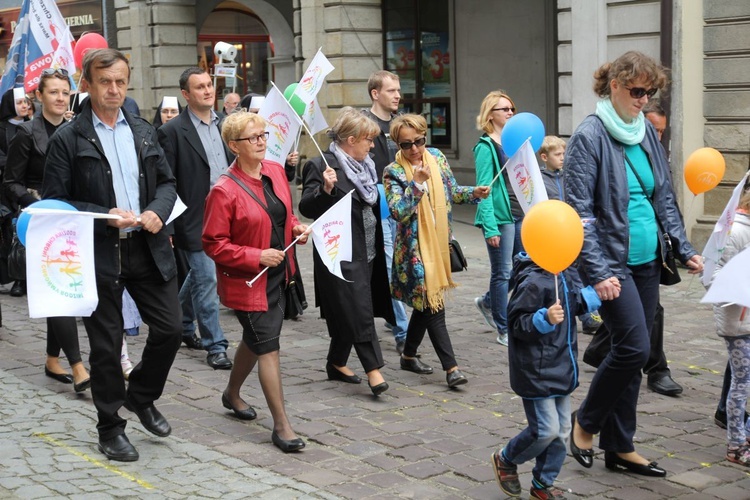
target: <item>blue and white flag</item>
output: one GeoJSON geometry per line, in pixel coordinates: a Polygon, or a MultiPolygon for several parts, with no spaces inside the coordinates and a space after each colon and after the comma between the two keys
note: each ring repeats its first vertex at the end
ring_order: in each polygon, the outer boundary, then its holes
{"type": "Polygon", "coordinates": [[[48,68],[58,68],[67,70],[70,76],[76,72],[72,44],[73,38],[69,29],[54,0],[24,0],[6,61],[5,71],[0,82],[0,95],[11,88],[23,86],[28,94],[37,88],[42,71],[48,68]]]}

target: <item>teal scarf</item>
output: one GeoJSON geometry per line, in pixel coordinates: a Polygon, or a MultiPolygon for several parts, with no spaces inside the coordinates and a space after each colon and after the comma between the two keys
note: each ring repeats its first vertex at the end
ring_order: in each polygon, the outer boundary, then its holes
{"type": "Polygon", "coordinates": [[[635,145],[641,143],[645,135],[645,119],[642,112],[630,123],[624,122],[617,113],[609,98],[605,98],[598,101],[595,113],[602,121],[607,131],[613,138],[622,143],[628,145],[635,145]]]}

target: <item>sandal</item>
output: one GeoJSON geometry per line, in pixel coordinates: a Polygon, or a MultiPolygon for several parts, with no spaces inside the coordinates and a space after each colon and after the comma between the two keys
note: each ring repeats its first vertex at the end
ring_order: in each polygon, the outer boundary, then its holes
{"type": "Polygon", "coordinates": [[[750,445],[746,444],[739,447],[728,447],[726,457],[728,461],[742,465],[748,467],[750,466],[750,445]]]}

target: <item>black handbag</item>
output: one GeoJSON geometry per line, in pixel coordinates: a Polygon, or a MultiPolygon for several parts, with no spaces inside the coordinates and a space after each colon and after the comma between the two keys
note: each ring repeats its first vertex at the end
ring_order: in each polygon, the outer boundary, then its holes
{"type": "Polygon", "coordinates": [[[8,274],[11,279],[18,280],[26,280],[26,252],[25,248],[21,243],[16,233],[14,233],[8,257],[8,274]]]}
{"type": "Polygon", "coordinates": [[[663,227],[656,214],[656,210],[651,199],[648,195],[643,182],[626,153],[625,158],[628,165],[631,169],[640,185],[647,200],[653,208],[659,230],[660,245],[664,251],[659,253],[662,258],[662,266],[660,276],[660,284],[667,286],[675,285],[682,281],[677,268],[674,250],[674,245],[675,241],[663,227]]]}
{"type": "Polygon", "coordinates": [[[451,266],[451,272],[459,272],[463,271],[467,269],[467,261],[464,255],[460,245],[456,238],[449,241],[450,262],[451,266]]]}
{"type": "MultiPolygon", "coordinates": [[[[285,289],[285,298],[284,319],[294,319],[302,315],[304,310],[308,307],[305,297],[303,286],[299,272],[296,276],[291,274],[291,267],[286,253],[284,259],[286,270],[287,281],[285,289]]],[[[230,172],[226,172],[225,175],[233,180],[255,200],[266,212],[271,217],[270,213],[266,205],[237,177],[230,172]]],[[[285,241],[283,235],[278,234],[278,228],[272,224],[272,229],[277,232],[277,237],[281,243],[285,241]]]]}

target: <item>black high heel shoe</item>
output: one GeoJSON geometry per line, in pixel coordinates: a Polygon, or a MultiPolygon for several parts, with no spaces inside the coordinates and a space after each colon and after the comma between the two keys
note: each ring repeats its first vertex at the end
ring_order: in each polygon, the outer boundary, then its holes
{"type": "Polygon", "coordinates": [[[288,453],[298,451],[304,448],[306,444],[301,438],[296,438],[292,440],[285,440],[278,436],[278,435],[274,430],[272,433],[272,441],[275,446],[285,453],[288,453]]]}
{"type": "Polygon", "coordinates": [[[574,430],[577,423],[577,411],[574,411],[571,416],[571,423],[572,421],[569,443],[571,453],[575,460],[581,465],[586,468],[591,468],[593,464],[593,449],[581,449],[575,444],[574,437],[574,430]]]}
{"type": "Polygon", "coordinates": [[[369,381],[368,384],[372,392],[374,396],[378,396],[388,390],[389,386],[387,382],[383,382],[374,386],[370,385],[369,385],[369,381]]]}
{"type": "Polygon", "coordinates": [[[234,413],[236,417],[242,420],[253,420],[258,416],[252,407],[248,405],[248,408],[244,410],[237,409],[232,406],[230,402],[225,393],[222,393],[222,404],[226,409],[230,410],[234,413]]]}
{"type": "Polygon", "coordinates": [[[605,467],[610,470],[616,471],[622,468],[630,472],[640,475],[654,477],[666,477],[666,471],[658,466],[656,462],[651,462],[645,465],[631,462],[622,458],[614,452],[605,451],[604,457],[605,459],[605,467]]]}
{"type": "Polygon", "coordinates": [[[326,365],[326,369],[327,375],[329,380],[335,380],[353,384],[361,384],[361,378],[355,374],[353,375],[346,375],[339,370],[329,362],[326,365]]]}

